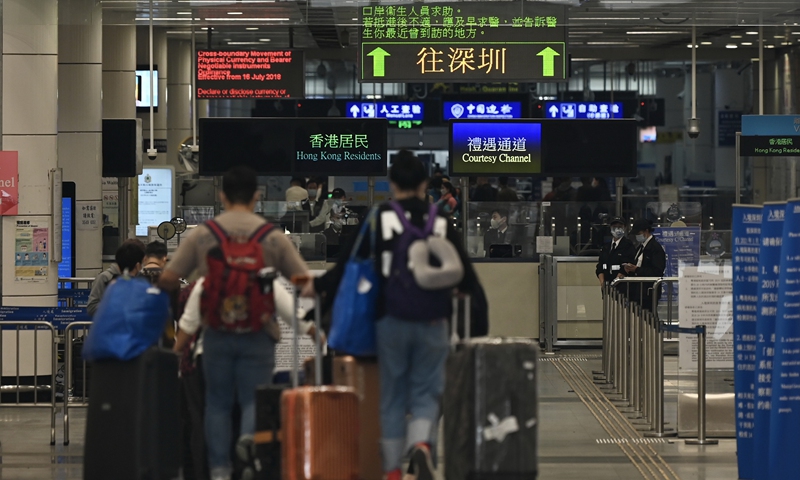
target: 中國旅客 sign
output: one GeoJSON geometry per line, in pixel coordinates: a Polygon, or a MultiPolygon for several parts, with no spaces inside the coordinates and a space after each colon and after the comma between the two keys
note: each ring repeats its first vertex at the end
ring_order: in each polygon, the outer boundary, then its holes
{"type": "Polygon", "coordinates": [[[514,2],[497,1],[424,4],[414,3],[395,5],[367,5],[359,8],[359,80],[367,82],[384,81],[435,82],[478,82],[519,81],[532,82],[565,81],[567,77],[566,20],[566,7],[539,2],[514,2]]]}
{"type": "Polygon", "coordinates": [[[450,171],[452,175],[467,174],[497,174],[518,175],[537,174],[541,172],[541,164],[542,124],[534,122],[452,122],[450,133],[450,171]]]}
{"type": "Polygon", "coordinates": [[[451,101],[444,101],[443,120],[460,119],[506,119],[521,118],[522,114],[522,109],[521,102],[517,101],[501,102],[481,102],[465,101],[461,102],[451,101]]]}

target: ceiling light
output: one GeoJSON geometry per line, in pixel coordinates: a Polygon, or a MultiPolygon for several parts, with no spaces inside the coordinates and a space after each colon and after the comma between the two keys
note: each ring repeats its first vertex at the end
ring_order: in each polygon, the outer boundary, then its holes
{"type": "Polygon", "coordinates": [[[593,42],[586,42],[587,45],[627,45],[628,43],[629,42],[615,41],[595,41],[593,42]]]}
{"type": "Polygon", "coordinates": [[[744,46],[751,46],[754,44],[751,42],[741,42],[741,45],[744,46]]]}
{"type": "Polygon", "coordinates": [[[726,47],[728,49],[735,49],[739,47],[735,44],[727,44],[726,47]]]}
{"type": "MultiPolygon", "coordinates": [[[[185,17],[155,17],[151,20],[156,21],[185,21],[188,19],[185,17]]],[[[138,17],[134,20],[139,21],[148,21],[151,19],[148,17],[138,17]]],[[[194,20],[200,20],[199,18],[195,18],[194,20]]]]}
{"type": "Polygon", "coordinates": [[[773,45],[765,45],[765,48],[769,49],[773,49],[776,47],[773,45]]]}
{"type": "Polygon", "coordinates": [[[238,11],[234,11],[230,12],[227,12],[228,15],[242,15],[242,12],[238,11]]]}
{"type": "Polygon", "coordinates": [[[247,27],[246,30],[251,31],[255,31],[260,29],[257,27],[247,27]]]}
{"type": "Polygon", "coordinates": [[[782,39],[786,37],[783,35],[775,35],[774,38],[777,39],[782,39]]]}
{"type": "Polygon", "coordinates": [[[260,42],[255,42],[249,41],[251,42],[245,41],[228,41],[227,44],[230,45],[260,45],[260,42]]]}
{"type": "Polygon", "coordinates": [[[760,33],[757,31],[747,31],[746,34],[749,35],[757,35],[760,33]]]}
{"type": "Polygon", "coordinates": [[[187,12],[176,12],[177,15],[190,15],[193,13],[189,11],[187,12]]]}
{"type": "Polygon", "coordinates": [[[794,31],[793,30],[792,35],[800,35],[800,31],[794,31]]]}
{"type": "Polygon", "coordinates": [[[703,41],[699,44],[704,45],[713,45],[713,42],[709,41],[703,41]]]}
{"type": "Polygon", "coordinates": [[[269,42],[272,40],[268,38],[263,38],[258,40],[260,41],[258,42],[269,42]]]}
{"type": "Polygon", "coordinates": [[[788,46],[792,45],[792,42],[788,42],[789,41],[785,42],[782,42],[781,45],[784,46],[788,46]]]}
{"type": "Polygon", "coordinates": [[[350,19],[353,21],[358,21],[358,17],[354,17],[350,19]]]}
{"type": "Polygon", "coordinates": [[[743,38],[742,35],[731,35],[731,38],[734,39],[739,39],[743,38]]]}
{"type": "Polygon", "coordinates": [[[632,35],[650,35],[671,34],[680,34],[685,32],[675,31],[629,31],[625,34],[632,35]]]}

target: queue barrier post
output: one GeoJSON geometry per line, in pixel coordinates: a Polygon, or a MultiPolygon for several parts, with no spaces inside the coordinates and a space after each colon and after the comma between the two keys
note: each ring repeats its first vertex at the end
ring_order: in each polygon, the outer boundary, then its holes
{"type": "Polygon", "coordinates": [[[88,335],[88,330],[93,322],[73,322],[65,328],[64,332],[65,352],[65,372],[64,379],[63,420],[64,446],[69,445],[70,439],[70,419],[69,412],[70,408],[88,408],[88,395],[87,388],[88,382],[86,364],[85,359],[81,368],[82,382],[82,387],[81,392],[74,392],[73,397],[81,397],[81,403],[72,403],[70,400],[70,390],[73,386],[73,382],[72,367],[74,342],[73,333],[80,328],[84,335],[88,335]]]}

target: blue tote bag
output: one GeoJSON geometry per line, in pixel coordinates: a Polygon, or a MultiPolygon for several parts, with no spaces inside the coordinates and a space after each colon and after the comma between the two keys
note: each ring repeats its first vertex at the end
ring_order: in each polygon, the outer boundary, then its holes
{"type": "Polygon", "coordinates": [[[328,345],[338,352],[355,356],[374,356],[377,352],[375,323],[377,319],[376,306],[380,288],[380,279],[375,267],[375,225],[376,209],[372,209],[360,230],[350,256],[345,266],[343,276],[333,303],[332,322],[328,345]],[[367,232],[370,236],[370,255],[366,258],[359,258],[358,253],[367,232]]]}
{"type": "Polygon", "coordinates": [[[93,319],[91,328],[83,349],[83,356],[90,361],[103,360],[118,360],[125,361],[134,359],[156,343],[164,331],[169,316],[170,300],[168,295],[143,278],[133,278],[122,276],[107,288],[97,311],[93,319]]]}

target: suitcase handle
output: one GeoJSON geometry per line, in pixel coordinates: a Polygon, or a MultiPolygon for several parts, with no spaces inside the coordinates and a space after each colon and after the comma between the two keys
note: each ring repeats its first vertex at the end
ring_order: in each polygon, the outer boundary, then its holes
{"type": "Polygon", "coordinates": [[[455,294],[452,299],[453,305],[453,317],[451,323],[451,328],[452,332],[451,339],[451,348],[454,352],[457,345],[462,342],[458,342],[458,324],[459,312],[461,304],[461,299],[463,299],[465,328],[464,329],[465,337],[463,342],[468,342],[471,338],[471,294],[455,294]]]}
{"type": "MultiPolygon", "coordinates": [[[[292,370],[291,375],[292,387],[296,389],[299,385],[299,321],[297,313],[299,308],[299,295],[304,285],[313,280],[313,276],[309,275],[292,275],[291,280],[293,287],[294,304],[292,321],[293,337],[292,370]]],[[[315,336],[315,386],[322,386],[322,356],[321,333],[321,303],[319,293],[315,297],[314,316],[315,336]]]]}

